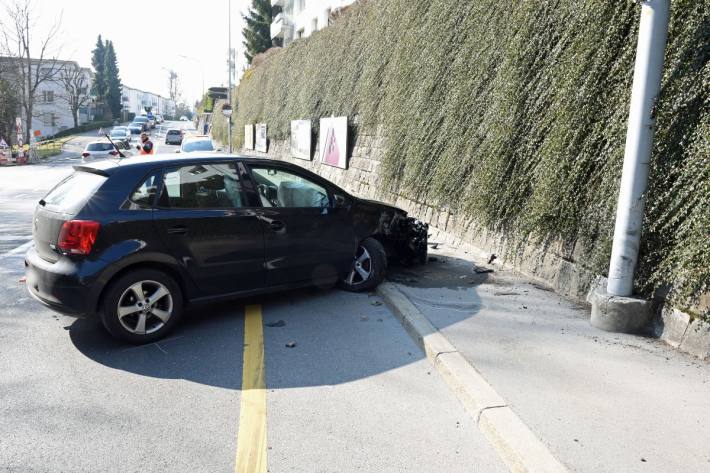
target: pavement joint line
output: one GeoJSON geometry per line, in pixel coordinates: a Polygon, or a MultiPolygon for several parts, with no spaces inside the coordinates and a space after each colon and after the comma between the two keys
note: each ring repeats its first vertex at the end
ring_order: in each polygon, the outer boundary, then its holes
{"type": "Polygon", "coordinates": [[[19,246],[4,253],[0,254],[0,259],[3,259],[7,257],[16,255],[23,252],[23,251],[29,249],[34,243],[33,239],[19,246]]]}
{"type": "Polygon", "coordinates": [[[486,438],[496,451],[510,471],[518,473],[568,473],[567,469],[517,415],[481,374],[431,323],[394,283],[384,282],[377,287],[377,292],[398,318],[407,332],[419,346],[450,388],[462,403],[486,438]],[[447,353],[437,347],[447,345],[453,348],[447,353]]]}
{"type": "Polygon", "coordinates": [[[162,353],[166,355],[168,354],[166,350],[165,350],[157,343],[155,343],[155,345],[162,353]]]}

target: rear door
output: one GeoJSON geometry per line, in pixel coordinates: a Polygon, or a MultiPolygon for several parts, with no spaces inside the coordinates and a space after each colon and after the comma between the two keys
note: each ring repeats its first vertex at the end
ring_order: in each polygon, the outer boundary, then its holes
{"type": "Polygon", "coordinates": [[[83,171],[76,171],[57,185],[40,201],[36,208],[33,220],[33,240],[38,255],[46,261],[55,262],[59,259],[60,255],[56,247],[60,230],[64,222],[73,218],[84,206],[105,181],[107,177],[102,175],[83,171]]]}
{"type": "Polygon", "coordinates": [[[193,163],[167,169],[163,173],[163,182],[157,207],[153,214],[154,223],[161,238],[174,256],[182,264],[205,295],[216,295],[247,291],[264,287],[264,243],[262,227],[253,208],[248,208],[235,162],[220,163],[193,163]]]}
{"type": "Polygon", "coordinates": [[[332,204],[332,193],[327,184],[321,180],[276,164],[250,165],[251,174],[261,205],[261,221],[264,229],[266,261],[266,282],[270,287],[295,283],[305,283],[340,277],[350,270],[358,243],[347,208],[335,208],[332,204]]]}

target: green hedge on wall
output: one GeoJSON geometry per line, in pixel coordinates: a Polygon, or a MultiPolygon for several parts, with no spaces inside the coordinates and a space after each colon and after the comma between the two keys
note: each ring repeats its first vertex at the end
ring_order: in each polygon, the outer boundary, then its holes
{"type": "MultiPolygon", "coordinates": [[[[531,1],[509,0],[360,0],[336,24],[302,40],[297,40],[256,68],[247,71],[234,96],[236,146],[241,145],[244,123],[267,122],[271,138],[287,138],[290,120],[335,115],[359,116],[359,126],[383,124],[387,149],[382,174],[391,188],[419,201],[424,199],[463,213],[478,224],[513,237],[516,241],[562,239],[585,247],[582,263],[604,273],[608,262],[622,162],[640,6],[631,0],[543,0],[531,1]]],[[[710,278],[710,163],[710,66],[710,0],[671,0],[671,25],[662,93],[657,109],[658,122],[637,286],[646,293],[665,283],[673,283],[676,302],[697,307],[698,298],[707,291],[710,278]]],[[[215,114],[215,130],[224,139],[226,129],[221,114],[215,114]]]]}

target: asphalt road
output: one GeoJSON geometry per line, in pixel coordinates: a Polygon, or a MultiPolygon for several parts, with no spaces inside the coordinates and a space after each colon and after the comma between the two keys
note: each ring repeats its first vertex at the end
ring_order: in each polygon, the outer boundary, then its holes
{"type": "MultiPolygon", "coordinates": [[[[71,318],[54,313],[30,298],[22,281],[23,255],[31,241],[31,217],[36,202],[79,161],[78,153],[93,134],[74,139],[65,154],[40,165],[0,167],[0,472],[199,472],[258,471],[287,472],[420,472],[507,471],[460,404],[385,306],[375,296],[332,290],[309,289],[192,308],[180,327],[164,341],[140,347],[123,346],[109,337],[97,321],[71,318]]],[[[174,152],[175,147],[157,142],[159,152],[174,152]]]]}

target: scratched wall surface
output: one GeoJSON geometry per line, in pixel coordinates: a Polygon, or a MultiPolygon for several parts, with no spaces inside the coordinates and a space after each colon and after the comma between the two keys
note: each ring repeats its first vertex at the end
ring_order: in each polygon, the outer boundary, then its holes
{"type": "MultiPolygon", "coordinates": [[[[348,115],[354,147],[348,172],[318,167],[319,171],[361,194],[397,202],[457,236],[500,251],[547,279],[578,280],[581,287],[590,282],[587,274],[606,273],[622,161],[640,7],[633,0],[609,1],[544,0],[533,2],[482,0],[454,2],[443,0],[368,0],[355,3],[335,25],[268,55],[259,66],[247,71],[234,95],[235,130],[242,130],[245,123],[267,122],[274,156],[279,153],[279,142],[288,139],[290,120],[310,118],[316,127],[320,117],[348,115]]],[[[671,24],[662,92],[656,111],[658,124],[636,289],[647,295],[668,284],[674,304],[702,316],[710,313],[707,294],[710,277],[710,163],[710,65],[710,1],[671,0],[671,24]]],[[[216,112],[214,134],[224,139],[224,119],[216,112]]],[[[235,133],[235,145],[241,146],[242,133],[235,133]]]]}

